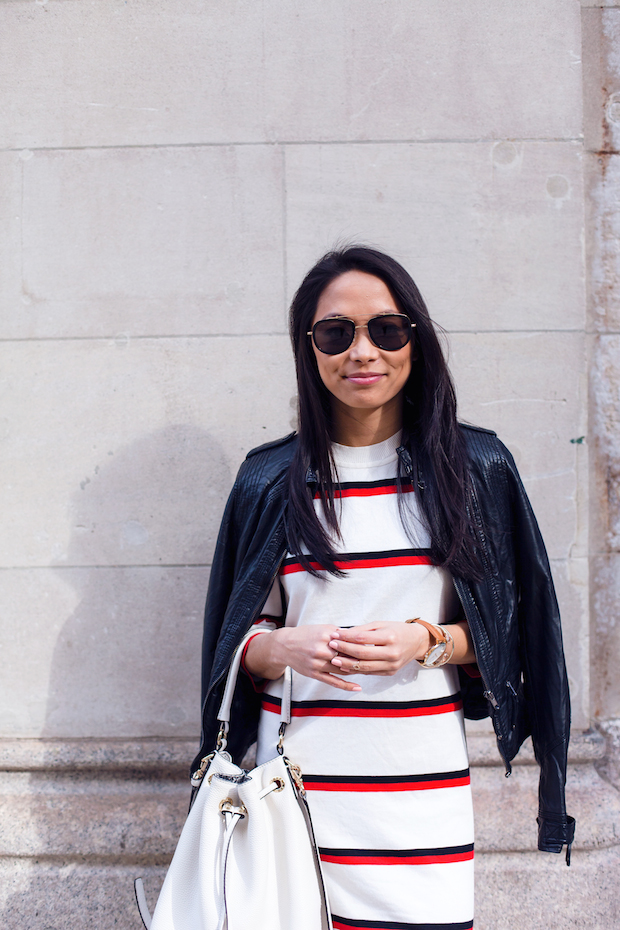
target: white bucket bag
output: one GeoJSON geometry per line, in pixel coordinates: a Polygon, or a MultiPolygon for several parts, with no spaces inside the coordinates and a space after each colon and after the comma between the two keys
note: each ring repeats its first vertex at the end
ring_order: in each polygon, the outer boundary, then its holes
{"type": "Polygon", "coordinates": [[[283,741],[286,725],[290,722],[292,673],[288,667],[284,676],[278,755],[248,772],[234,764],[226,749],[232,699],[244,647],[252,632],[243,637],[231,663],[218,716],[220,727],[216,750],[202,760],[200,769],[192,777],[192,785],[200,787],[182,831],[152,918],[147,906],[142,879],[135,880],[137,902],[146,930],[332,930],[331,918],[301,772],[284,754],[283,741]]]}

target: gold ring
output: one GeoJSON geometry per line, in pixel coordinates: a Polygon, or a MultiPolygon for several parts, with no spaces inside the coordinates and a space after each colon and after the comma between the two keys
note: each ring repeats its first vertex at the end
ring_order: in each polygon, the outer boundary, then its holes
{"type": "Polygon", "coordinates": [[[352,668],[353,669],[351,670],[356,672],[360,670],[360,662],[358,659],[352,668]]]}

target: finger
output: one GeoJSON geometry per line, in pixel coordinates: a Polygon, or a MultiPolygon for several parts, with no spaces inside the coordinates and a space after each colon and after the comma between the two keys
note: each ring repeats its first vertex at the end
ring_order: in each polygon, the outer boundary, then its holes
{"type": "MultiPolygon", "coordinates": [[[[377,647],[374,645],[365,645],[350,643],[338,643],[337,657],[351,657],[355,659],[374,660],[383,658],[377,655],[377,647]]],[[[331,642],[329,646],[333,648],[331,642]]]]}
{"type": "Polygon", "coordinates": [[[315,678],[320,681],[341,690],[350,691],[361,691],[361,685],[350,682],[347,682],[335,675],[319,673],[315,678]]]}
{"type": "Polygon", "coordinates": [[[387,628],[396,625],[392,622],[378,621],[377,622],[373,622],[338,628],[339,638],[345,639],[358,634],[365,634],[374,631],[387,628]]]}
{"type": "Polygon", "coordinates": [[[402,665],[397,656],[389,655],[373,655],[372,659],[356,658],[340,655],[331,661],[331,665],[336,666],[339,675],[344,674],[393,674],[402,665]]]}
{"type": "Polygon", "coordinates": [[[390,676],[395,674],[398,670],[397,668],[384,666],[376,667],[368,665],[365,667],[361,664],[359,669],[354,668],[350,669],[340,669],[338,674],[346,677],[358,675],[377,676],[390,676]]]}
{"type": "Polygon", "coordinates": [[[389,628],[380,628],[382,629],[359,630],[349,630],[345,631],[348,635],[339,637],[338,641],[332,638],[330,642],[330,647],[334,643],[339,647],[339,651],[343,651],[339,646],[345,643],[368,645],[387,645],[391,643],[395,640],[395,631],[389,628]]]}

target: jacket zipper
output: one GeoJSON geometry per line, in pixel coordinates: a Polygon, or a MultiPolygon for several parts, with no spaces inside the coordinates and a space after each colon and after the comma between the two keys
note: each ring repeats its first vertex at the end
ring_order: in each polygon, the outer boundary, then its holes
{"type": "Polygon", "coordinates": [[[483,693],[483,697],[485,697],[492,705],[495,709],[499,709],[499,704],[496,699],[494,695],[491,691],[485,690],[483,693]]]}

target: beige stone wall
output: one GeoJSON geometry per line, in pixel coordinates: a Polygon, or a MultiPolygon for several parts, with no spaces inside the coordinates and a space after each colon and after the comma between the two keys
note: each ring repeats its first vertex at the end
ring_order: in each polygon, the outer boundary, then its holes
{"type": "MultiPolygon", "coordinates": [[[[5,924],[14,928],[34,925],[27,908],[45,897],[45,929],[65,927],[74,902],[88,894],[95,927],[136,927],[126,879],[139,867],[153,870],[155,884],[174,841],[163,798],[181,797],[183,760],[197,736],[201,614],[218,522],[234,473],[249,448],[293,429],[295,394],[285,309],[306,268],[326,249],[342,239],[364,240],[394,253],[414,275],[437,322],[444,326],[464,419],[496,429],[516,457],[547,541],[563,612],[576,731],[620,712],[615,664],[620,644],[596,662],[590,683],[589,629],[617,637],[618,360],[616,175],[620,42],[614,4],[553,0],[420,3],[362,0],[300,2],[187,0],[14,0],[0,4],[0,359],[1,577],[0,792],[16,813],[0,850],[5,924]],[[83,814],[104,780],[114,815],[97,808],[102,828],[93,841],[83,814]],[[63,841],[44,813],[63,795],[63,822],[82,825],[63,841]],[[167,837],[159,845],[121,840],[133,830],[145,838],[155,822],[167,837]],[[114,895],[116,925],[105,908],[114,895]]],[[[494,930],[494,882],[517,882],[545,867],[564,890],[559,861],[533,853],[535,795],[517,781],[503,808],[523,809],[528,837],[507,826],[495,841],[484,836],[480,895],[483,930],[494,930]]],[[[590,779],[605,753],[600,743],[576,756],[574,803],[589,823],[590,779]]],[[[558,912],[556,900],[540,926],[589,926],[581,910],[558,912]]],[[[614,844],[595,824],[585,830],[581,856],[614,844]]],[[[588,889],[600,868],[590,857],[580,887],[588,889]]],[[[474,739],[488,742],[483,724],[474,739]]]]}

